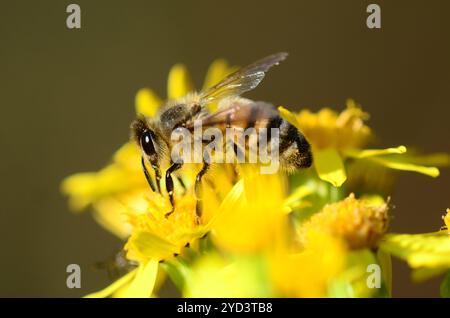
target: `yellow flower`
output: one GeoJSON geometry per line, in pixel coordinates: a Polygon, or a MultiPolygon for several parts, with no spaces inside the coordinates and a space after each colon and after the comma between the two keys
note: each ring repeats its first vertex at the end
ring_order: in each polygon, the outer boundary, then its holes
{"type": "Polygon", "coordinates": [[[208,230],[208,226],[203,224],[203,219],[197,217],[195,208],[196,204],[196,199],[192,194],[188,195],[179,196],[175,198],[175,210],[170,216],[166,217],[167,212],[171,209],[170,203],[166,198],[159,194],[151,192],[147,200],[148,204],[147,211],[141,214],[130,213],[129,217],[129,221],[133,228],[132,233],[125,246],[127,253],[127,258],[142,263],[144,263],[150,260],[165,260],[181,253],[181,251],[187,244],[192,244],[194,240],[204,236],[208,230]]]}
{"type": "Polygon", "coordinates": [[[261,268],[258,259],[246,258],[232,260],[228,260],[224,257],[216,253],[211,253],[200,257],[192,266],[187,277],[182,293],[183,297],[204,297],[208,298],[212,297],[229,298],[242,297],[246,298],[263,297],[270,297],[270,289],[265,284],[264,272],[261,268]]]}
{"type": "Polygon", "coordinates": [[[303,133],[316,149],[321,149],[334,148],[340,150],[362,148],[366,146],[373,137],[372,131],[364,122],[369,118],[369,114],[365,112],[352,100],[347,100],[347,108],[339,114],[333,110],[326,108],[321,109],[318,113],[313,113],[308,110],[303,110],[296,116],[303,133]]]}
{"type": "Polygon", "coordinates": [[[390,257],[376,256],[370,250],[375,246],[386,230],[387,207],[384,201],[379,198],[357,200],[351,195],[342,201],[325,206],[321,211],[315,214],[298,228],[298,233],[300,246],[290,246],[278,250],[269,258],[270,270],[274,285],[278,294],[285,297],[367,297],[373,295],[374,291],[368,288],[366,282],[368,265],[378,263],[383,269],[383,279],[388,294],[390,289],[390,257]]]}
{"type": "Polygon", "coordinates": [[[406,261],[413,270],[412,275],[413,280],[420,282],[445,272],[450,268],[450,236],[448,232],[449,220],[449,209],[447,209],[447,214],[443,217],[447,230],[443,230],[436,232],[420,234],[389,234],[384,237],[380,244],[380,249],[406,261]]]}
{"type": "Polygon", "coordinates": [[[322,210],[314,215],[307,221],[301,225],[298,231],[300,238],[301,244],[308,246],[308,233],[311,231],[326,233],[344,240],[350,249],[372,248],[377,246],[378,242],[384,234],[387,229],[388,223],[388,211],[387,204],[383,201],[374,203],[366,200],[357,200],[354,195],[350,194],[347,198],[341,201],[324,206],[322,210]]]}
{"type": "Polygon", "coordinates": [[[240,167],[240,179],[224,199],[219,209],[217,217],[212,226],[212,233],[214,242],[220,247],[226,250],[241,253],[247,253],[259,251],[265,249],[272,244],[276,243],[275,239],[283,225],[286,218],[285,206],[286,186],[286,181],[284,176],[276,174],[266,175],[260,174],[258,167],[254,167],[250,165],[240,167]]]}
{"type": "MultiPolygon", "coordinates": [[[[171,210],[171,206],[167,197],[160,194],[149,191],[143,195],[145,203],[143,209],[139,211],[130,209],[126,215],[128,223],[131,227],[131,233],[124,248],[127,258],[138,263],[139,267],[118,280],[103,290],[89,295],[86,297],[105,297],[109,296],[120,297],[149,297],[154,295],[156,278],[158,274],[158,262],[170,260],[182,253],[184,248],[197,249],[196,241],[207,234],[215,220],[215,214],[219,205],[212,192],[206,192],[208,198],[203,201],[204,212],[200,218],[196,213],[196,201],[193,186],[189,186],[184,193],[175,193],[175,210],[167,217],[167,212],[171,210]]],[[[220,174],[213,172],[214,175],[219,175],[216,181],[221,181],[220,174]]]]}
{"type": "MultiPolygon", "coordinates": [[[[439,170],[435,167],[423,166],[420,161],[413,157],[406,161],[399,159],[394,155],[403,154],[407,151],[406,146],[401,146],[383,149],[364,149],[373,138],[372,130],[363,122],[368,119],[368,114],[362,111],[360,107],[352,100],[348,100],[346,109],[339,114],[326,107],[315,114],[305,109],[298,114],[292,113],[282,106],[278,107],[281,116],[287,120],[305,134],[312,146],[314,158],[314,166],[319,177],[323,180],[329,182],[336,187],[340,187],[347,179],[347,175],[344,162],[347,158],[359,160],[369,160],[377,164],[391,169],[418,172],[434,177],[439,176],[439,170]]],[[[442,160],[449,162],[449,156],[444,153],[442,160]]]]}
{"type": "Polygon", "coordinates": [[[326,297],[330,281],[345,269],[347,252],[347,249],[341,240],[323,232],[312,230],[306,233],[308,245],[302,252],[292,252],[284,251],[273,254],[270,258],[270,270],[274,286],[279,296],[288,297],[326,297]]]}
{"type": "MultiPolygon", "coordinates": [[[[352,296],[369,296],[373,294],[366,285],[367,264],[379,263],[383,268],[384,282],[390,291],[390,253],[405,259],[417,270],[443,271],[449,268],[449,234],[445,232],[417,235],[385,235],[388,223],[388,204],[379,196],[355,198],[353,194],[337,202],[346,192],[332,187],[305,172],[293,189],[289,189],[287,176],[282,173],[263,175],[257,165],[213,165],[202,180],[201,216],[197,215],[194,181],[200,165],[187,164],[179,171],[185,187],[175,186],[173,214],[166,216],[172,207],[166,194],[155,193],[151,191],[142,172],[139,149],[133,142],[127,142],[115,153],[112,162],[98,172],[74,174],[62,182],[62,191],[69,196],[71,207],[78,211],[92,206],[97,222],[126,241],[124,248],[127,258],[138,266],[106,288],[86,297],[155,297],[162,281],[169,276],[185,297],[261,297],[278,296],[299,297],[352,296]],[[302,215],[303,207],[311,210],[302,215]],[[372,251],[378,247],[378,255],[372,251]]],[[[303,132],[312,145],[315,168],[319,177],[338,187],[347,179],[346,161],[371,164],[386,169],[415,171],[436,177],[440,172],[435,166],[450,164],[450,158],[446,153],[425,157],[406,154],[405,146],[383,149],[364,149],[373,138],[373,132],[365,123],[369,116],[350,99],[346,109],[339,113],[327,108],[315,113],[305,110],[296,115],[279,106],[280,114],[303,132]]],[[[168,100],[180,98],[194,89],[185,66],[177,64],[170,70],[167,88],[168,100]]],[[[163,101],[150,89],[141,89],[136,95],[136,113],[154,117],[163,101]]],[[[225,61],[219,60],[211,64],[203,87],[208,87],[216,83],[231,71],[225,61]]],[[[353,177],[368,167],[364,164],[358,169],[352,169],[353,177]]],[[[448,228],[450,221],[449,211],[443,219],[448,228]]],[[[218,107],[212,103],[211,111],[218,107]]],[[[381,188],[386,185],[383,178],[381,188]]]]}
{"type": "MultiPolygon", "coordinates": [[[[103,226],[114,234],[123,239],[127,238],[131,233],[131,228],[127,221],[127,211],[144,211],[146,206],[145,194],[149,192],[149,188],[144,177],[140,163],[140,154],[134,142],[130,141],[121,147],[114,155],[112,163],[97,172],[79,173],[67,177],[62,184],[62,192],[69,196],[71,208],[78,211],[92,205],[95,219],[103,226]]],[[[179,98],[194,89],[185,65],[177,64],[170,71],[167,86],[167,96],[169,100],[179,98]]],[[[154,117],[159,107],[163,105],[163,101],[151,89],[140,89],[136,95],[135,105],[137,113],[150,117],[154,117]]],[[[203,88],[209,87],[218,82],[233,70],[224,60],[217,60],[211,64],[207,73],[203,88]]]]}
{"type": "Polygon", "coordinates": [[[125,275],[109,286],[102,290],[85,296],[87,298],[104,298],[110,296],[126,298],[147,298],[152,296],[157,278],[158,265],[158,261],[151,261],[142,264],[137,268],[125,275]]]}
{"type": "MultiPolygon", "coordinates": [[[[345,199],[336,203],[326,205],[321,211],[313,215],[299,226],[297,230],[300,246],[274,255],[271,259],[272,268],[271,272],[273,277],[275,286],[282,296],[295,297],[324,297],[328,296],[337,297],[347,296],[352,297],[366,297],[374,293],[366,287],[366,269],[369,264],[378,262],[369,249],[375,247],[387,228],[387,204],[379,197],[357,200],[352,193],[345,199]]],[[[386,273],[390,270],[390,264],[386,270],[386,273]]]]}
{"type": "Polygon", "coordinates": [[[144,194],[148,192],[148,185],[143,175],[139,160],[140,156],[137,147],[132,143],[127,143],[120,148],[114,155],[113,162],[97,172],[83,173],[78,173],[68,177],[62,182],[62,189],[65,194],[69,195],[70,205],[73,209],[78,211],[89,206],[93,207],[95,219],[104,227],[119,237],[123,239],[129,236],[131,228],[126,221],[126,213],[127,209],[138,211],[144,211],[146,203],[144,199],[144,194]]]}

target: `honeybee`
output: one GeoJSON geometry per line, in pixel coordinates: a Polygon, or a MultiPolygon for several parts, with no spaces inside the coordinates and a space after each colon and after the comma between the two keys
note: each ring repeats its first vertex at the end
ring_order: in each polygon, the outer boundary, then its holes
{"type": "MultiPolygon", "coordinates": [[[[313,161],[310,145],[302,133],[295,127],[280,117],[273,105],[263,102],[256,102],[240,97],[240,95],[257,87],[263,79],[266,73],[272,66],[277,65],[287,57],[287,53],[278,53],[266,57],[234,72],[212,87],[201,92],[193,92],[178,100],[170,101],[161,109],[155,118],[138,117],[131,125],[132,136],[142,151],[141,162],[144,174],[152,190],[160,192],[161,166],[169,166],[165,172],[165,186],[173,209],[166,214],[168,215],[174,211],[174,183],[171,175],[183,166],[183,162],[179,160],[174,161],[170,156],[172,146],[171,135],[174,130],[180,127],[190,129],[194,128],[194,123],[200,121],[204,128],[215,126],[222,129],[233,127],[262,127],[279,129],[279,160],[281,168],[286,171],[294,171],[298,169],[310,167],[313,161]],[[206,106],[214,102],[219,104],[217,112],[210,113],[206,106]],[[151,166],[155,173],[156,185],[147,169],[147,163],[151,166]]],[[[202,178],[210,167],[210,162],[203,160],[202,169],[198,172],[195,182],[195,190],[200,186],[202,178]]]]}

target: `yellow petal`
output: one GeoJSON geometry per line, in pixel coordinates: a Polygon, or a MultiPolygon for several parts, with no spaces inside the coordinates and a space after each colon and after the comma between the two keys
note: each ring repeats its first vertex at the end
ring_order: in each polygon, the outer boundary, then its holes
{"type": "Polygon", "coordinates": [[[104,289],[100,291],[86,295],[85,298],[104,298],[109,296],[131,281],[135,276],[137,272],[137,268],[136,270],[131,271],[104,289]]]}
{"type": "Polygon", "coordinates": [[[61,186],[63,193],[69,196],[71,208],[78,211],[84,209],[89,205],[107,196],[110,196],[141,188],[144,183],[142,176],[137,173],[130,173],[130,171],[112,163],[97,173],[78,173],[65,178],[61,186]]]}
{"type": "Polygon", "coordinates": [[[189,298],[204,297],[218,297],[225,298],[248,297],[266,297],[270,295],[264,275],[259,269],[262,261],[255,257],[251,258],[237,257],[231,263],[224,259],[219,255],[215,253],[206,253],[194,262],[190,269],[190,273],[186,278],[186,282],[183,287],[183,297],[189,298]]]}
{"type": "Polygon", "coordinates": [[[293,297],[322,297],[326,296],[327,288],[330,281],[340,273],[345,267],[347,252],[345,245],[342,241],[324,232],[319,232],[314,230],[307,233],[309,245],[300,253],[289,253],[282,251],[271,254],[269,254],[269,272],[276,288],[280,291],[282,296],[293,297]]]}
{"type": "Polygon", "coordinates": [[[126,290],[121,293],[121,297],[126,298],[147,298],[151,297],[155,285],[158,269],[158,261],[154,260],[150,260],[145,264],[141,264],[138,268],[135,277],[126,290]]]}
{"type": "Polygon", "coordinates": [[[323,180],[331,183],[334,187],[339,187],[345,182],[347,178],[344,166],[342,159],[336,149],[332,148],[327,149],[314,151],[314,165],[319,176],[323,180]]]}
{"type": "Polygon", "coordinates": [[[427,268],[421,267],[423,268],[414,269],[411,274],[411,278],[413,282],[420,283],[442,274],[443,273],[445,273],[448,269],[444,267],[443,268],[437,267],[439,268],[427,268]]]}
{"type": "Polygon", "coordinates": [[[151,233],[147,232],[138,232],[132,234],[125,248],[129,252],[137,253],[140,255],[133,255],[127,254],[127,258],[136,260],[155,259],[160,260],[169,257],[171,257],[173,254],[181,252],[179,248],[171,243],[151,233]]]}
{"type": "Polygon", "coordinates": [[[406,152],[407,151],[406,147],[402,145],[394,148],[378,149],[367,149],[363,150],[357,149],[349,149],[343,150],[344,155],[350,157],[358,159],[376,156],[390,154],[402,154],[406,152]]]}
{"type": "Polygon", "coordinates": [[[413,151],[407,151],[411,154],[410,155],[402,156],[403,159],[404,157],[404,161],[415,164],[420,165],[431,166],[442,167],[446,167],[450,166],[450,155],[446,153],[435,153],[423,155],[419,154],[416,154],[413,149],[413,151]]]}
{"type": "Polygon", "coordinates": [[[169,73],[167,90],[168,98],[171,100],[180,98],[184,96],[188,93],[193,91],[193,86],[187,69],[184,65],[180,64],[175,64],[172,68],[169,73]]]}
{"type": "MultiPolygon", "coordinates": [[[[154,284],[152,295],[151,297],[157,297],[156,294],[166,280],[167,275],[164,271],[160,270],[159,271],[159,266],[158,264],[158,269],[156,277],[156,280],[154,284]]],[[[128,297],[127,295],[129,287],[135,281],[131,281],[126,284],[120,288],[111,295],[112,298],[124,298],[128,297]]]]}
{"type": "Polygon", "coordinates": [[[313,188],[309,186],[304,185],[296,188],[293,193],[288,196],[285,201],[284,204],[289,205],[295,202],[296,201],[301,199],[313,193],[314,191],[314,189],[313,188]]]}
{"type": "Polygon", "coordinates": [[[400,162],[387,156],[388,157],[373,157],[369,159],[381,165],[392,169],[399,170],[416,172],[424,174],[433,177],[438,177],[440,173],[438,168],[434,167],[427,167],[404,162],[400,162]]]}
{"type": "Polygon", "coordinates": [[[237,208],[238,207],[240,203],[239,201],[243,195],[244,191],[244,179],[240,179],[227,194],[223,200],[219,208],[219,212],[212,218],[208,225],[209,227],[213,227],[217,221],[222,215],[224,213],[228,210],[232,210],[237,208]]]}
{"type": "Polygon", "coordinates": [[[137,114],[141,114],[148,117],[153,117],[156,115],[158,108],[162,105],[162,101],[152,90],[148,89],[140,89],[137,93],[135,99],[135,106],[137,114]]]}
{"type": "Polygon", "coordinates": [[[131,227],[128,222],[126,214],[124,213],[125,209],[122,202],[121,202],[114,197],[106,197],[99,200],[93,204],[94,208],[93,215],[94,219],[103,227],[121,239],[126,240],[129,236],[131,232],[131,227]]]}
{"type": "Polygon", "coordinates": [[[127,283],[118,289],[113,293],[112,293],[110,297],[113,298],[125,298],[124,294],[130,286],[131,282],[129,282],[127,283]]]}
{"type": "Polygon", "coordinates": [[[298,129],[300,130],[300,125],[295,114],[291,112],[287,109],[282,106],[279,106],[278,108],[279,114],[280,112],[281,117],[288,121],[289,123],[293,125],[298,129]]]}
{"type": "Polygon", "coordinates": [[[123,145],[114,153],[113,158],[113,162],[118,164],[124,168],[129,168],[137,171],[141,171],[141,166],[139,161],[141,153],[138,147],[135,142],[129,141],[123,145]]]}
{"type": "Polygon", "coordinates": [[[300,200],[313,193],[314,193],[314,189],[313,188],[309,186],[303,185],[295,189],[293,193],[288,196],[284,202],[283,206],[283,210],[287,213],[293,212],[291,211],[299,208],[308,206],[312,203],[302,201],[298,202],[300,200]]]}
{"type": "Polygon", "coordinates": [[[430,268],[441,268],[443,267],[450,268],[450,236],[445,232],[438,232],[440,233],[418,234],[413,235],[407,234],[387,234],[380,244],[380,248],[387,252],[408,262],[409,265],[413,268],[425,267],[430,268]]]}
{"type": "Polygon", "coordinates": [[[282,206],[284,199],[284,180],[279,175],[273,174],[261,175],[257,169],[248,166],[241,170],[242,179],[235,186],[230,192],[225,199],[219,210],[219,214],[212,228],[213,239],[216,244],[225,250],[241,253],[252,253],[256,251],[260,251],[268,246],[275,243],[279,232],[284,224],[285,216],[282,212],[282,206]]]}
{"type": "Polygon", "coordinates": [[[291,203],[293,204],[283,206],[283,209],[282,209],[285,214],[288,214],[294,211],[295,210],[300,209],[309,208],[313,206],[312,202],[308,201],[298,201],[300,202],[291,203]]]}

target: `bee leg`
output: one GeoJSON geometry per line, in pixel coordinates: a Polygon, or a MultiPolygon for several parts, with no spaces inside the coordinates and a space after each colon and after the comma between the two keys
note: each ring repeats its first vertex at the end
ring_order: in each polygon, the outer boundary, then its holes
{"type": "Polygon", "coordinates": [[[144,173],[146,179],[153,192],[157,191],[153,180],[146,167],[144,157],[141,157],[141,163],[144,173]]]}
{"type": "Polygon", "coordinates": [[[186,188],[187,189],[185,184],[182,178],[178,176],[177,175],[177,179],[182,188],[183,188],[184,192],[186,192],[186,188]]]}
{"type": "Polygon", "coordinates": [[[156,182],[158,191],[158,193],[161,193],[161,187],[160,183],[161,177],[161,173],[160,169],[158,165],[152,164],[152,167],[155,173],[156,182]]]}
{"type": "Polygon", "coordinates": [[[171,174],[175,171],[181,168],[183,163],[179,162],[178,163],[174,163],[167,169],[165,177],[166,189],[169,196],[169,199],[172,207],[171,210],[167,213],[165,215],[166,218],[171,214],[173,213],[175,208],[174,195],[174,185],[173,180],[171,174]]]}
{"type": "Polygon", "coordinates": [[[204,154],[206,158],[204,158],[203,163],[202,169],[200,170],[196,177],[195,186],[195,192],[197,201],[196,204],[196,213],[198,217],[200,217],[202,213],[202,209],[201,200],[202,200],[201,196],[201,184],[202,178],[204,175],[208,170],[210,166],[209,154],[206,150],[204,154]]]}
{"type": "Polygon", "coordinates": [[[238,167],[239,161],[240,156],[245,155],[245,151],[243,154],[241,149],[238,144],[236,144],[233,140],[233,150],[235,155],[236,161],[232,163],[232,179],[233,183],[236,183],[238,179],[239,175],[239,171],[238,167]]]}

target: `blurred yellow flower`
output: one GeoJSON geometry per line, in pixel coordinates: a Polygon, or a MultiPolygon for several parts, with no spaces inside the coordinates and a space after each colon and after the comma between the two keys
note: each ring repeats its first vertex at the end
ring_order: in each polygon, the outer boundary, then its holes
{"type": "Polygon", "coordinates": [[[359,149],[364,148],[373,137],[372,131],[364,122],[369,118],[369,114],[363,111],[353,100],[349,99],[346,103],[347,108],[340,113],[338,113],[328,108],[324,108],[315,113],[308,110],[303,110],[298,113],[297,120],[301,130],[312,144],[318,150],[330,148],[334,148],[339,150],[352,149],[359,149]]]}
{"type": "Polygon", "coordinates": [[[245,297],[243,298],[270,297],[270,290],[266,285],[264,279],[264,271],[259,267],[257,259],[247,258],[228,260],[216,253],[211,253],[200,257],[192,266],[187,277],[182,293],[183,297],[204,297],[208,298],[213,297],[228,298],[245,297]]]}
{"type": "MultiPolygon", "coordinates": [[[[299,247],[276,254],[271,260],[274,283],[283,296],[294,297],[324,297],[328,296],[339,297],[368,297],[374,292],[366,286],[366,269],[369,264],[378,262],[370,250],[375,247],[386,231],[388,212],[387,205],[382,198],[376,197],[357,199],[351,194],[341,201],[324,206],[322,210],[314,214],[297,228],[299,247]]],[[[385,272],[389,272],[390,263],[388,264],[385,272]]]]}
{"type": "Polygon", "coordinates": [[[315,214],[307,221],[302,224],[298,230],[300,240],[303,245],[308,245],[308,234],[311,230],[334,236],[343,240],[347,245],[351,249],[372,248],[376,247],[378,242],[387,230],[388,224],[388,208],[386,203],[382,200],[376,203],[365,200],[359,200],[355,198],[354,194],[350,194],[348,197],[341,201],[325,205],[321,211],[315,214]]]}
{"type": "Polygon", "coordinates": [[[444,221],[446,225],[446,229],[436,232],[420,234],[387,234],[380,243],[380,248],[386,252],[405,260],[413,270],[412,277],[414,281],[422,281],[445,272],[450,268],[450,236],[448,230],[449,222],[449,209],[447,209],[447,213],[444,217],[444,221]]]}
{"type": "Polygon", "coordinates": [[[327,289],[330,281],[345,269],[347,249],[344,243],[338,238],[332,236],[327,233],[311,229],[305,235],[308,243],[301,252],[294,252],[282,251],[271,255],[269,263],[271,275],[277,294],[284,297],[325,297],[327,294],[327,289]]]}
{"type": "Polygon", "coordinates": [[[409,157],[410,161],[400,160],[393,155],[406,153],[407,149],[403,146],[383,149],[364,149],[373,138],[373,134],[370,128],[363,122],[370,117],[350,98],[347,102],[347,108],[339,114],[331,109],[325,108],[316,113],[304,110],[297,114],[291,112],[282,106],[278,107],[280,115],[303,132],[311,144],[313,151],[314,159],[313,163],[319,177],[323,180],[329,182],[336,187],[340,187],[348,178],[344,164],[345,159],[369,160],[379,165],[392,169],[418,172],[434,177],[439,176],[439,170],[435,167],[422,166],[420,162],[415,162],[414,158],[409,157]]]}
{"type": "Polygon", "coordinates": [[[261,175],[258,168],[250,165],[240,167],[241,178],[235,185],[225,198],[220,206],[217,218],[212,226],[212,233],[214,242],[220,247],[226,250],[241,253],[246,253],[258,251],[267,248],[270,244],[275,243],[275,239],[281,229],[285,220],[284,206],[286,194],[286,181],[284,177],[277,174],[265,175],[261,175]]]}

